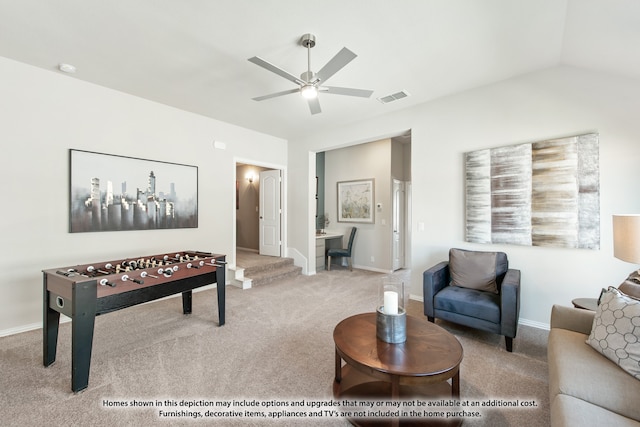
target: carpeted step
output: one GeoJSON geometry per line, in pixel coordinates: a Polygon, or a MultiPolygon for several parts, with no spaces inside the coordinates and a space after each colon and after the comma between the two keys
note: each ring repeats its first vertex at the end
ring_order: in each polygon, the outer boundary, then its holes
{"type": "Polygon", "coordinates": [[[294,277],[300,275],[302,268],[294,265],[292,261],[285,263],[278,263],[278,265],[267,268],[262,268],[250,271],[245,270],[245,277],[252,279],[252,287],[263,285],[276,281],[278,281],[294,277]]]}
{"type": "Polygon", "coordinates": [[[240,266],[245,269],[244,270],[245,277],[250,277],[253,275],[260,274],[265,271],[269,271],[293,265],[293,258],[269,257],[262,257],[260,262],[251,262],[240,266]]]}
{"type": "Polygon", "coordinates": [[[238,258],[238,268],[242,268],[244,278],[249,279],[251,283],[251,287],[258,286],[273,282],[277,280],[281,280],[291,278],[300,274],[302,269],[294,265],[294,260],[290,258],[264,256],[256,254],[239,253],[238,258]]]}

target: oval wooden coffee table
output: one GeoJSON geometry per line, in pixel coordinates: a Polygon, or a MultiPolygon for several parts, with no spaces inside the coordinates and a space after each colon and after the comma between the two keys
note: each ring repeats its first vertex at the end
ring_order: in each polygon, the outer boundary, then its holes
{"type": "MultiPolygon", "coordinates": [[[[462,346],[454,336],[442,328],[424,319],[407,316],[407,339],[405,343],[391,345],[376,338],[376,313],[363,313],[344,319],[334,328],[335,356],[335,378],[333,388],[333,394],[336,399],[350,398],[371,400],[440,399],[460,399],[460,366],[463,356],[462,346]]],[[[442,419],[426,418],[407,418],[398,420],[387,420],[389,425],[419,425],[423,424],[446,425],[461,425],[461,419],[449,420],[444,424],[442,419]]],[[[372,418],[349,419],[354,425],[384,425],[383,420],[372,418]]],[[[420,409],[435,409],[424,407],[420,409]]]]}

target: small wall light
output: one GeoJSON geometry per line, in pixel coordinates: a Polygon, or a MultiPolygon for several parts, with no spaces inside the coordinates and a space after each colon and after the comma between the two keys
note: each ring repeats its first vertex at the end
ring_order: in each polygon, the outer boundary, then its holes
{"type": "Polygon", "coordinates": [[[247,172],[247,176],[246,174],[245,179],[249,181],[249,183],[253,183],[254,177],[254,176],[252,172],[248,173],[247,172]]]}

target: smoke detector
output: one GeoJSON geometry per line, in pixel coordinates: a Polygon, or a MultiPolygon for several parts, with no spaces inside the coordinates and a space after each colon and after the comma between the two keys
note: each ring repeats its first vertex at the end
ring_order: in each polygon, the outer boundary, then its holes
{"type": "Polygon", "coordinates": [[[76,71],[76,67],[70,64],[62,63],[60,63],[58,67],[60,71],[71,74],[74,74],[76,71]]]}

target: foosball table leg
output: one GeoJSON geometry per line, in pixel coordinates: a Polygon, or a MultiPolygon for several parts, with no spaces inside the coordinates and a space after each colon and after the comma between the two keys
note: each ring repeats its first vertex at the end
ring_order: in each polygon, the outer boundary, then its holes
{"type": "Polygon", "coordinates": [[[226,262],[222,261],[221,266],[220,264],[216,270],[216,275],[218,307],[219,321],[219,326],[225,325],[225,320],[226,288],[226,265],[225,267],[226,262]]]}
{"type": "Polygon", "coordinates": [[[54,363],[56,359],[57,342],[59,326],[60,313],[50,307],[50,295],[47,289],[46,275],[44,275],[43,284],[44,297],[43,300],[43,365],[47,367],[54,363]]]}
{"type": "Polygon", "coordinates": [[[80,283],[74,287],[73,292],[74,296],[72,301],[73,305],[72,332],[72,391],[76,393],[85,389],[88,387],[92,348],[96,311],[96,300],[97,296],[96,281],[80,283]]]}
{"type": "Polygon", "coordinates": [[[187,291],[182,293],[183,312],[186,316],[186,314],[191,314],[192,312],[192,291],[187,291]]]}

